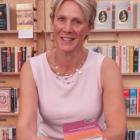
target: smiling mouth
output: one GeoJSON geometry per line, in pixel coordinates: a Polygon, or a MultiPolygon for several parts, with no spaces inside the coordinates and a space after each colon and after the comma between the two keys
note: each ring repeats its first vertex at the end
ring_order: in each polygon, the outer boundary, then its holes
{"type": "Polygon", "coordinates": [[[73,41],[75,39],[71,37],[62,37],[60,38],[64,41],[73,41]]]}

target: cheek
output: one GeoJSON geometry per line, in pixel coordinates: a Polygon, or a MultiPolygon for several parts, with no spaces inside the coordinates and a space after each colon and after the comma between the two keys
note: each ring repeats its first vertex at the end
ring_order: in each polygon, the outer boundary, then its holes
{"type": "Polygon", "coordinates": [[[54,21],[53,28],[54,32],[55,32],[59,31],[61,27],[56,23],[54,21]]]}
{"type": "Polygon", "coordinates": [[[53,31],[56,32],[60,29],[56,26],[53,26],[53,31]]]}
{"type": "Polygon", "coordinates": [[[87,30],[83,29],[82,29],[78,31],[77,30],[77,35],[84,39],[87,34],[88,36],[88,34],[87,30]]]}

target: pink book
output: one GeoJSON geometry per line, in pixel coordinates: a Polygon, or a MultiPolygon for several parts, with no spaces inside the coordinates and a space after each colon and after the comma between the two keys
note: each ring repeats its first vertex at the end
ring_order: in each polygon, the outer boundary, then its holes
{"type": "Polygon", "coordinates": [[[73,140],[71,139],[76,140],[103,140],[103,135],[101,130],[97,122],[93,121],[88,121],[83,120],[79,121],[65,124],[63,126],[64,136],[64,140],[73,140]]]}

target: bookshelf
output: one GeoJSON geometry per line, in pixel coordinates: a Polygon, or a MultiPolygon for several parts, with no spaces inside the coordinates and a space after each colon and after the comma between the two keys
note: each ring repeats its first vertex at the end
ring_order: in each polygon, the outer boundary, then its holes
{"type": "MultiPolygon", "coordinates": [[[[140,42],[140,37],[139,39],[140,31],[136,29],[123,30],[119,30],[113,29],[111,30],[104,30],[98,31],[100,30],[91,31],[90,35],[86,43],[89,44],[98,45],[98,44],[102,46],[118,44],[134,45],[138,45],[140,42]]],[[[122,73],[123,80],[124,86],[125,87],[140,87],[139,82],[140,84],[140,74],[139,72],[135,72],[131,73],[130,72],[126,73],[122,73]]],[[[130,116],[132,117],[128,117],[128,123],[130,128],[135,128],[133,127],[138,126],[137,128],[140,128],[140,123],[139,119],[135,120],[136,118],[140,118],[139,116],[130,116]],[[129,123],[129,121],[134,121],[132,120],[137,121],[137,125],[133,124],[134,123],[129,123]]]]}
{"type": "MultiPolygon", "coordinates": [[[[44,52],[45,48],[44,31],[45,22],[44,11],[44,2],[46,0],[13,0],[15,1],[8,0],[3,1],[7,3],[8,3],[10,10],[10,30],[0,30],[0,47],[7,47],[24,46],[28,46],[35,47],[37,51],[37,54],[44,52]],[[16,29],[16,4],[18,4],[19,3],[32,3],[33,5],[34,24],[35,26],[34,25],[33,36],[35,37],[28,39],[19,39],[18,36],[18,32],[16,29]]],[[[20,71],[18,72],[0,72],[0,88],[5,88],[10,87],[15,88],[19,88],[19,81],[20,71]]],[[[18,112],[14,113],[9,112],[9,113],[0,112],[0,127],[4,127],[6,126],[10,127],[13,126],[13,128],[16,124],[18,112]]]]}
{"type": "MultiPolygon", "coordinates": [[[[52,0],[22,0],[22,2],[19,0],[10,1],[12,0],[7,0],[5,1],[9,4],[10,10],[10,17],[13,17],[10,19],[11,25],[11,29],[7,31],[3,30],[0,30],[0,47],[7,46],[22,46],[26,44],[28,46],[35,46],[37,49],[38,54],[43,52],[48,49],[51,49],[53,44],[52,39],[53,41],[53,32],[51,26],[51,22],[49,17],[51,4],[52,0]],[[34,15],[36,19],[36,27],[33,32],[35,38],[31,39],[18,39],[18,32],[16,29],[16,3],[29,3],[27,2],[35,4],[34,5],[34,15]]],[[[98,30],[92,30],[85,44],[92,44],[94,45],[99,44],[103,45],[110,44],[130,44],[135,45],[140,44],[140,29],[132,28],[134,29],[120,29],[98,30]]],[[[0,72],[0,87],[19,87],[19,78],[20,72],[0,72]]],[[[140,73],[125,73],[123,74],[122,75],[123,79],[124,87],[136,87],[140,88],[140,73]]],[[[4,125],[8,126],[15,125],[16,123],[18,113],[0,113],[0,125],[4,125]]],[[[133,129],[140,129],[140,116],[128,116],[128,128],[133,129]]],[[[112,0],[113,2],[116,0],[112,0]]]]}

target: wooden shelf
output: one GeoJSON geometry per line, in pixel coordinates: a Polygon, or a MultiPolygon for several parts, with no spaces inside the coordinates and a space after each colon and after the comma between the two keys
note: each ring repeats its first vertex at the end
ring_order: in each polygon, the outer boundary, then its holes
{"type": "Polygon", "coordinates": [[[20,74],[20,72],[0,72],[0,76],[19,76],[20,74]]]}
{"type": "Polygon", "coordinates": [[[140,29],[135,29],[137,28],[133,29],[111,29],[107,30],[109,29],[96,30],[91,30],[90,34],[91,33],[121,33],[132,32],[136,32],[140,33],[140,29]]]}
{"type": "Polygon", "coordinates": [[[17,112],[15,113],[0,113],[0,117],[7,117],[5,116],[10,117],[17,117],[18,113],[17,112]]]}
{"type": "Polygon", "coordinates": [[[51,30],[44,30],[43,32],[49,34],[54,32],[51,30]]]}
{"type": "MultiPolygon", "coordinates": [[[[17,34],[19,32],[16,30],[0,30],[0,34],[17,34]]],[[[43,33],[43,31],[41,30],[34,30],[34,33],[43,33]]]]}
{"type": "Polygon", "coordinates": [[[140,76],[140,73],[134,73],[136,72],[132,73],[122,73],[122,76],[140,76]]]}
{"type": "Polygon", "coordinates": [[[140,116],[138,115],[128,115],[127,118],[130,119],[140,119],[140,116]]]}

